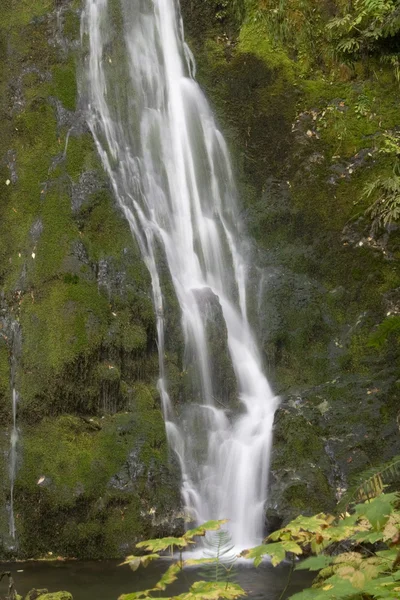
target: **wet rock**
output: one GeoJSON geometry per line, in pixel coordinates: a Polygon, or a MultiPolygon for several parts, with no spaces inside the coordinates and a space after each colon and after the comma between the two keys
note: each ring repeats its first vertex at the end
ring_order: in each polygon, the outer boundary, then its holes
{"type": "Polygon", "coordinates": [[[37,600],[38,597],[43,595],[48,594],[48,589],[36,589],[34,588],[27,593],[24,600],[37,600]]]}
{"type": "Polygon", "coordinates": [[[363,168],[372,166],[374,162],[373,158],[377,151],[377,149],[372,147],[370,148],[363,148],[351,158],[343,162],[333,164],[330,168],[332,175],[329,177],[328,182],[333,185],[337,184],[340,180],[345,179],[349,180],[353,175],[363,168]]]}
{"type": "Polygon", "coordinates": [[[42,70],[38,67],[34,65],[24,66],[21,70],[17,77],[13,78],[10,83],[12,107],[11,111],[15,114],[21,113],[26,104],[24,89],[24,80],[26,76],[34,74],[42,82],[47,83],[51,81],[51,73],[47,71],[42,70]]]}
{"type": "Polygon", "coordinates": [[[17,168],[17,155],[15,150],[11,149],[7,151],[6,158],[6,163],[10,171],[10,175],[11,183],[15,185],[18,181],[17,168]]]}
{"type": "Polygon", "coordinates": [[[38,242],[41,235],[43,231],[43,222],[41,218],[40,217],[36,219],[32,225],[30,230],[30,234],[33,244],[35,244],[38,242]]]}
{"type": "Polygon", "coordinates": [[[138,444],[128,455],[126,462],[119,473],[113,476],[108,483],[108,487],[117,491],[127,493],[133,493],[138,481],[146,473],[146,468],[143,462],[140,458],[141,448],[142,444],[138,444]]]}
{"type": "Polygon", "coordinates": [[[194,294],[201,313],[204,319],[208,346],[210,357],[210,362],[211,378],[215,397],[214,400],[225,408],[233,408],[237,402],[237,392],[236,381],[227,344],[227,334],[226,325],[222,313],[222,309],[218,297],[213,293],[211,289],[195,290],[194,294]]]}
{"type": "Polygon", "coordinates": [[[72,183],[72,196],[71,200],[72,210],[74,214],[78,214],[81,209],[89,203],[90,195],[99,190],[105,189],[105,183],[99,177],[98,172],[92,171],[86,171],[80,175],[78,183],[72,183]]]}

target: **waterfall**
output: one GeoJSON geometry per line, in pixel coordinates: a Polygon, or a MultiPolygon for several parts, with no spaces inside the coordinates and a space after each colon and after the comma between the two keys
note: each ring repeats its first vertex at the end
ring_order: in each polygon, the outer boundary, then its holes
{"type": "Polygon", "coordinates": [[[226,143],[216,124],[206,99],[194,78],[194,59],[184,39],[178,0],[87,0],[82,22],[82,43],[85,55],[85,96],[87,100],[87,119],[118,201],[130,225],[150,274],[157,326],[160,378],[158,383],[169,443],[179,459],[182,472],[182,494],[186,506],[197,522],[227,517],[233,541],[237,546],[248,547],[257,543],[262,536],[273,419],[277,403],[262,369],[262,361],[247,316],[248,249],[238,214],[235,184],[226,143]],[[169,395],[165,361],[165,302],[163,291],[165,263],[179,304],[186,359],[192,373],[193,387],[192,397],[184,409],[175,410],[169,395]],[[210,352],[208,306],[212,304],[222,316],[224,337],[237,385],[238,408],[233,412],[218,401],[213,378],[213,359],[210,352]]]}

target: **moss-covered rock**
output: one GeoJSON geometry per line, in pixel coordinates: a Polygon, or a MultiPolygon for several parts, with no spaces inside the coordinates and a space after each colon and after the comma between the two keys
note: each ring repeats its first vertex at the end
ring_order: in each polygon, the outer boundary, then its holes
{"type": "Polygon", "coordinates": [[[16,484],[15,495],[18,513],[17,522],[20,544],[19,552],[24,557],[52,552],[56,555],[99,558],[121,556],[133,548],[134,544],[144,536],[152,536],[158,533],[157,520],[169,516],[171,530],[178,530],[182,523],[177,520],[180,500],[177,482],[180,476],[176,468],[168,465],[168,450],[166,444],[163,419],[152,391],[143,388],[137,390],[131,412],[102,418],[65,416],[43,419],[41,423],[24,429],[22,433],[23,459],[16,484]]]}
{"type": "Polygon", "coordinates": [[[0,528],[4,555],[36,557],[52,551],[60,555],[95,558],[123,555],[142,536],[156,535],[160,526],[167,534],[181,525],[173,516],[179,512],[179,471],[170,464],[156,383],[158,375],[156,332],[149,276],[126,221],[117,205],[77,102],[77,65],[80,29],[80,3],[75,0],[45,0],[32,3],[19,0],[5,3],[0,20],[0,112],[3,124],[0,142],[0,284],[1,288],[0,343],[0,411],[7,429],[1,435],[2,475],[0,528]],[[11,365],[14,382],[19,391],[18,420],[20,439],[17,476],[14,491],[18,542],[8,539],[8,510],[10,499],[8,464],[11,411],[11,365]],[[19,323],[22,337],[22,349],[17,358],[7,326],[11,322],[19,323]]]}
{"type": "MultiPolygon", "coordinates": [[[[71,593],[65,591],[61,591],[59,592],[55,592],[42,594],[37,597],[37,600],[73,600],[71,593]]],[[[30,597],[29,600],[31,600],[30,597]]]]}

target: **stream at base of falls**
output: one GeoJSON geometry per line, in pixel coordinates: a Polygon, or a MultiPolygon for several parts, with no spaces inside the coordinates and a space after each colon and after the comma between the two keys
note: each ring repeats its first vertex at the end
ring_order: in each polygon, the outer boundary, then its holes
{"type": "MultiPolygon", "coordinates": [[[[169,560],[163,560],[134,572],[127,566],[118,566],[121,561],[93,561],[89,562],[67,561],[12,563],[4,563],[0,565],[0,571],[11,571],[18,594],[23,596],[33,588],[46,588],[51,592],[65,590],[70,592],[75,600],[116,600],[120,595],[149,588],[157,582],[169,564],[169,560]]],[[[286,584],[290,569],[288,564],[274,568],[271,564],[264,562],[257,569],[246,563],[237,564],[237,582],[246,590],[249,598],[260,600],[278,600],[286,584]]],[[[187,590],[191,583],[203,578],[196,569],[186,569],[178,580],[168,588],[168,595],[177,595],[187,590]]],[[[294,571],[291,582],[284,599],[310,585],[313,576],[305,571],[294,571]]],[[[0,598],[7,594],[7,582],[4,578],[0,584],[0,598]]]]}

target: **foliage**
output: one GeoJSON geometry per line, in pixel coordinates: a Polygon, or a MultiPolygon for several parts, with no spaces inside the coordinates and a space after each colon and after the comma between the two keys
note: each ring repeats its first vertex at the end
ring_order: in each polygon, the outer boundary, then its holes
{"type": "Polygon", "coordinates": [[[323,12],[320,5],[313,0],[262,0],[256,2],[251,14],[253,21],[266,24],[269,35],[278,45],[282,45],[289,49],[291,56],[296,56],[301,62],[307,65],[310,61],[315,64],[319,62],[322,49],[323,34],[324,30],[323,23],[323,12]]]}
{"type": "MultiPolygon", "coordinates": [[[[311,552],[315,555],[307,558],[296,566],[296,570],[320,571],[311,588],[291,596],[292,600],[352,600],[388,598],[393,600],[399,597],[400,587],[400,499],[398,493],[382,494],[377,497],[355,506],[351,515],[346,513],[336,517],[322,513],[313,517],[299,517],[280,530],[275,532],[268,537],[265,544],[243,552],[243,556],[253,559],[256,566],[261,562],[263,556],[267,555],[271,556],[273,565],[280,564],[286,557],[288,553],[305,556],[311,552]],[[372,552],[370,544],[378,544],[372,552]],[[338,553],[339,548],[344,548],[343,552],[338,553]]],[[[364,484],[369,491],[371,486],[370,479],[364,484]]]]}
{"type": "Polygon", "coordinates": [[[232,581],[235,575],[234,568],[237,558],[229,531],[223,530],[219,530],[215,532],[209,532],[204,539],[204,557],[215,559],[212,563],[206,562],[202,571],[205,580],[216,581],[226,580],[227,581],[232,581]]]}
{"type": "Polygon", "coordinates": [[[374,180],[370,182],[365,186],[363,195],[367,198],[375,198],[371,206],[367,210],[367,214],[371,215],[374,231],[381,227],[385,227],[400,219],[400,176],[394,175],[387,177],[383,176],[379,176],[374,180]]]}
{"type": "Polygon", "coordinates": [[[400,315],[389,315],[378,327],[370,337],[368,342],[368,346],[379,349],[390,339],[396,339],[400,340],[400,315]]]}
{"type": "Polygon", "coordinates": [[[347,508],[353,501],[360,502],[373,499],[384,491],[385,486],[400,482],[400,456],[395,456],[393,459],[378,468],[374,468],[363,472],[357,479],[356,483],[349,489],[339,504],[340,509],[347,508]]]}
{"type": "Polygon", "coordinates": [[[347,3],[344,11],[329,22],[327,26],[331,33],[333,40],[336,44],[336,50],[342,58],[356,58],[368,55],[377,55],[381,58],[385,57],[386,62],[390,61],[398,72],[400,55],[399,49],[393,41],[400,30],[400,6],[398,0],[355,0],[354,3],[347,3]]]}
{"type": "Polygon", "coordinates": [[[207,0],[205,1],[211,4],[215,12],[215,17],[217,21],[226,22],[229,18],[233,18],[237,23],[241,23],[244,17],[245,7],[244,0],[207,0]]]}
{"type": "Polygon", "coordinates": [[[363,196],[368,199],[372,198],[373,202],[369,207],[366,212],[372,219],[373,228],[375,231],[381,227],[385,227],[400,219],[400,134],[397,132],[393,133],[385,132],[382,137],[383,141],[382,146],[379,151],[380,154],[385,155],[392,158],[392,172],[389,176],[382,175],[367,183],[364,188],[363,196]]]}
{"type": "Polygon", "coordinates": [[[174,597],[174,600],[234,600],[244,595],[244,591],[238,584],[227,581],[221,581],[220,576],[222,572],[220,568],[222,552],[227,538],[223,535],[217,537],[217,555],[198,559],[183,559],[182,550],[193,544],[196,537],[204,537],[207,532],[213,532],[224,533],[219,531],[222,524],[226,523],[226,519],[217,521],[209,521],[198,527],[187,531],[182,537],[177,538],[169,537],[144,541],[137,544],[138,549],[143,548],[152,553],[142,556],[128,556],[123,564],[128,564],[135,571],[141,566],[145,567],[152,561],[160,558],[159,552],[168,550],[173,554],[175,547],[179,552],[179,559],[174,561],[153,588],[121,596],[119,600],[138,600],[144,598],[159,598],[158,593],[166,590],[167,586],[176,581],[180,572],[186,567],[197,566],[206,564],[215,565],[215,578],[211,581],[196,581],[187,592],[174,597]]]}

